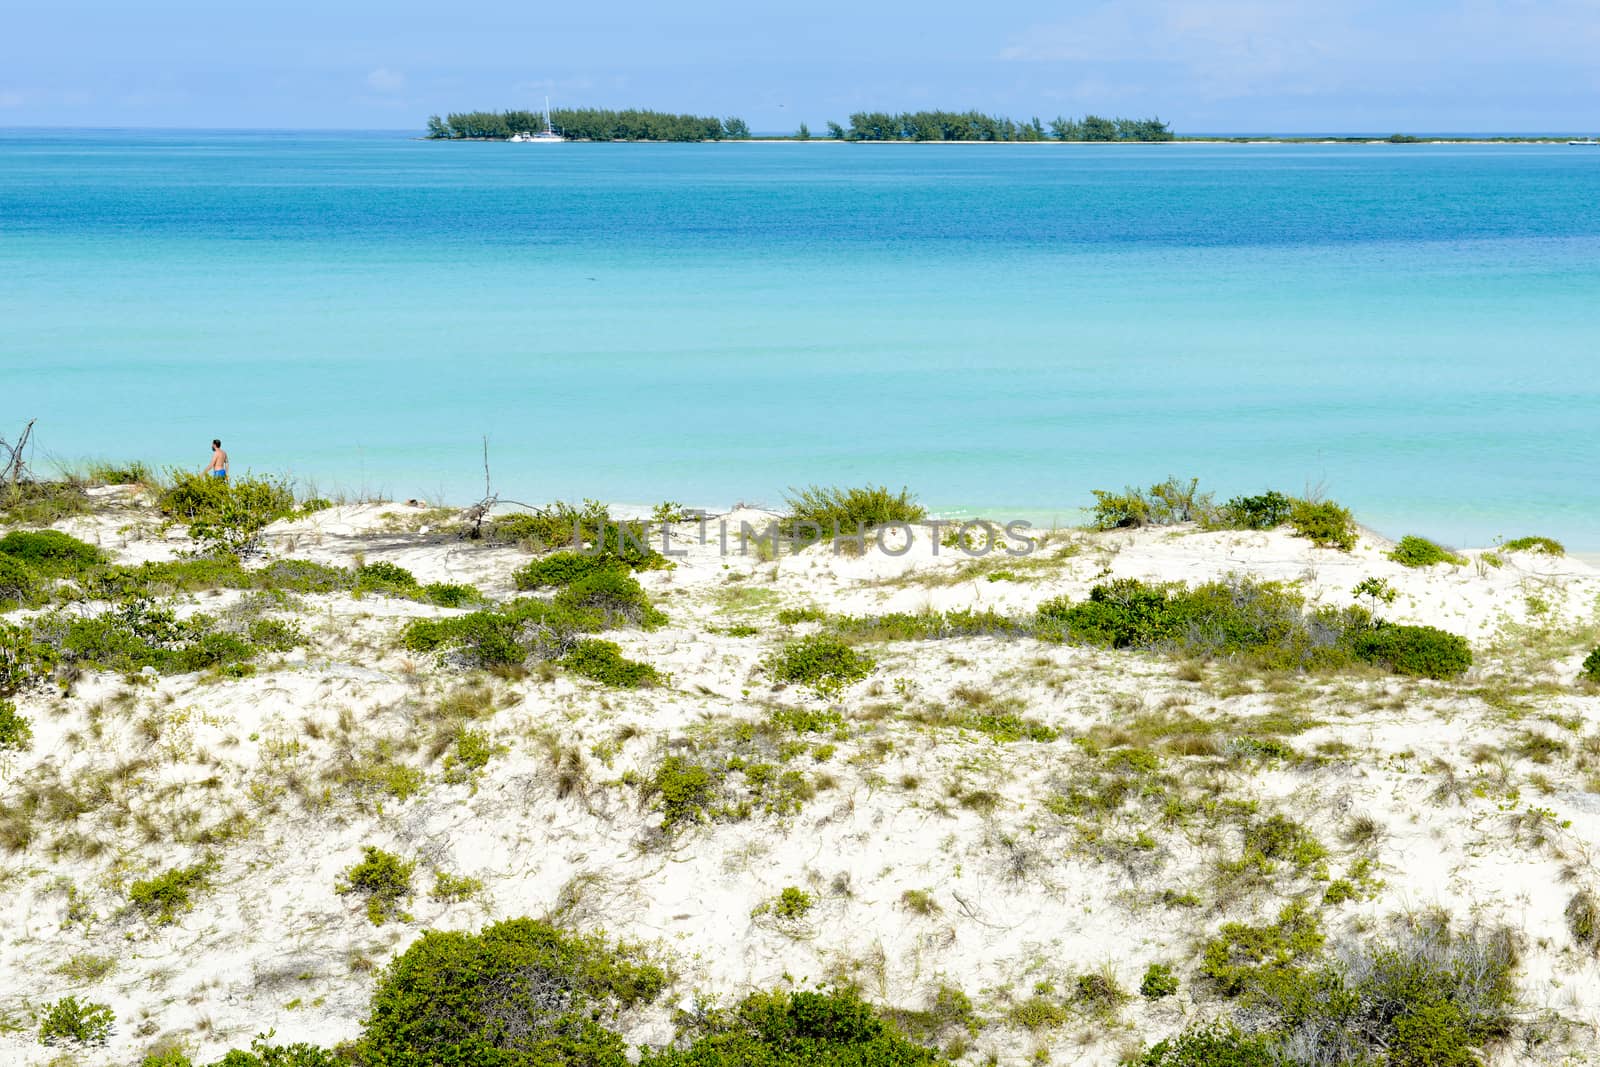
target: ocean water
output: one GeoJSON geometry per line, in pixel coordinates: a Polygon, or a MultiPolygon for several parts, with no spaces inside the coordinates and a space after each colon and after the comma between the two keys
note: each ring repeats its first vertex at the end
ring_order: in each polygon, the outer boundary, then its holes
{"type": "Polygon", "coordinates": [[[437,144],[381,134],[0,130],[0,434],[35,416],[42,458],[132,457],[199,468],[220,435],[239,470],[285,472],[324,488],[468,501],[482,492],[482,437],[488,437],[494,487],[510,499],[777,503],[790,485],[868,481],[909,486],[940,512],[1073,519],[1093,489],[1193,473],[1221,494],[1318,486],[1378,529],[1473,545],[1535,531],[1600,551],[1600,151],[1562,146],[974,146],[437,144]]]}

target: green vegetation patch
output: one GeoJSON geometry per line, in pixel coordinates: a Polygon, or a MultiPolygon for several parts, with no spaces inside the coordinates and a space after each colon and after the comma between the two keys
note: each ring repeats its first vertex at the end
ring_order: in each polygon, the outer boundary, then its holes
{"type": "Polygon", "coordinates": [[[935,1052],[912,1042],[892,1023],[882,1018],[851,989],[828,992],[757,993],[745,999],[731,1013],[714,1012],[698,1026],[699,1034],[687,1048],[644,1053],[639,1067],[907,1067],[931,1067],[944,1062],[935,1052]]]}
{"type": "Polygon", "coordinates": [[[66,577],[75,576],[104,562],[104,554],[97,548],[62,532],[51,530],[13,531],[0,538],[0,554],[27,565],[34,573],[49,577],[66,577]]]}
{"type": "Polygon", "coordinates": [[[784,522],[801,542],[820,540],[828,541],[840,535],[853,535],[892,523],[915,523],[926,519],[927,513],[907,488],[895,493],[882,486],[870,486],[853,488],[812,486],[791,491],[784,501],[789,513],[784,522]]]}
{"type": "Polygon", "coordinates": [[[1317,547],[1332,548],[1348,552],[1354,549],[1358,536],[1357,528],[1350,510],[1330,501],[1296,500],[1291,507],[1288,520],[1296,536],[1308,539],[1317,547]]]}
{"type": "Polygon", "coordinates": [[[808,686],[824,699],[836,697],[849,685],[868,676],[877,664],[871,656],[858,652],[843,640],[829,634],[814,634],[788,642],[764,661],[763,668],[775,680],[782,683],[808,686]]]}
{"type": "Polygon", "coordinates": [[[1528,552],[1556,556],[1565,556],[1565,549],[1562,543],[1551,538],[1540,536],[1527,536],[1513,539],[1501,545],[1502,550],[1514,552],[1528,552]]]}
{"type": "Polygon", "coordinates": [[[0,554],[0,610],[29,605],[37,601],[43,589],[42,577],[21,560],[0,554]]]}
{"type": "Polygon", "coordinates": [[[191,537],[209,552],[244,557],[259,551],[261,531],[273,522],[293,516],[296,510],[293,491],[286,482],[274,478],[245,476],[223,479],[203,474],[173,470],[168,472],[172,483],[158,496],[157,506],[164,515],[186,523],[191,537]]]}
{"type": "Polygon", "coordinates": [[[1468,561],[1465,557],[1450,551],[1430,540],[1414,535],[1406,535],[1388,554],[1388,558],[1409,568],[1419,568],[1441,563],[1447,563],[1457,566],[1465,565],[1468,561]]]}
{"type": "Polygon", "coordinates": [[[1465,639],[1433,627],[1398,625],[1376,620],[1362,608],[1304,610],[1304,597],[1282,584],[1234,577],[1190,588],[1179,585],[1151,585],[1135,579],[1118,579],[1093,587],[1086,602],[1060,598],[1042,603],[1037,612],[1041,637],[1053,630],[1075,642],[1106,647],[1156,650],[1198,658],[1238,657],[1265,669],[1337,669],[1359,660],[1400,674],[1439,679],[1461,674],[1473,660],[1465,639]]]}
{"type": "Polygon", "coordinates": [[[1600,684],[1600,648],[1596,648],[1587,655],[1581,665],[1580,674],[1589,681],[1600,684]]]}
{"type": "Polygon", "coordinates": [[[181,914],[192,909],[194,895],[208,887],[210,874],[215,870],[215,864],[208,860],[188,867],[175,868],[153,878],[135,881],[129,890],[129,898],[133,907],[157,926],[174,923],[181,914]]]}
{"type": "Polygon", "coordinates": [[[363,847],[364,859],[351,867],[336,886],[336,891],[342,895],[354,893],[365,897],[367,917],[375,925],[382,925],[396,917],[404,917],[400,910],[402,902],[412,894],[411,880],[416,863],[402,860],[399,856],[369,845],[363,847]]]}
{"type": "Polygon", "coordinates": [[[560,664],[576,674],[615,688],[631,689],[654,686],[660,683],[661,677],[653,665],[627,659],[622,655],[620,647],[613,642],[596,639],[585,639],[576,642],[570,651],[559,660],[560,664]]]}
{"type": "Polygon", "coordinates": [[[110,1036],[115,1016],[109,1005],[90,1001],[81,1001],[74,996],[66,996],[55,1002],[46,1009],[40,1021],[38,1039],[41,1044],[56,1045],[65,1043],[94,1046],[103,1045],[110,1036]]]}
{"type": "Polygon", "coordinates": [[[655,1001],[667,984],[667,974],[631,946],[611,944],[600,934],[585,936],[521,917],[494,924],[478,934],[428,931],[381,973],[364,1032],[355,1044],[362,1062],[385,1067],[438,1064],[493,1065],[497,1067],[623,1067],[628,1062],[622,1038],[602,1024],[618,1012],[655,1001]]]}

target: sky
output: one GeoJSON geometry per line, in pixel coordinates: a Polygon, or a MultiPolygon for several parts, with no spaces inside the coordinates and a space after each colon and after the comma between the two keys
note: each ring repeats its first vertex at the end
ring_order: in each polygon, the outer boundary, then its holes
{"type": "Polygon", "coordinates": [[[665,5],[656,0],[614,0],[602,5],[473,0],[465,6],[397,0],[14,0],[0,38],[0,125],[417,129],[431,112],[542,106],[633,106],[744,118],[756,131],[789,132],[803,120],[816,130],[857,110],[976,109],[1020,117],[1095,114],[1162,117],[1180,132],[1588,132],[1600,129],[1600,0],[1036,0],[978,5],[947,0],[814,0],[785,6],[733,0],[665,5]]]}

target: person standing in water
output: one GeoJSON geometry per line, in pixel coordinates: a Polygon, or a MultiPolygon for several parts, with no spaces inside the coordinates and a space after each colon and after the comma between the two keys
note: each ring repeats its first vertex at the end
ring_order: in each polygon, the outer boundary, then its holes
{"type": "Polygon", "coordinates": [[[213,451],[210,462],[205,471],[209,476],[225,480],[228,476],[228,456],[221,446],[220,439],[214,439],[212,443],[213,451]]]}

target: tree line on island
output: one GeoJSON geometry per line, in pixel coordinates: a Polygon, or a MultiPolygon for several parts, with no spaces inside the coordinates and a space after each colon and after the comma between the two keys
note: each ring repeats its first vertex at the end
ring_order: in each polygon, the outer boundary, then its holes
{"type": "MultiPolygon", "coordinates": [[[[1087,115],[1080,119],[1058,117],[1045,124],[1037,116],[1026,122],[977,112],[918,111],[895,114],[884,112],[859,112],[849,116],[849,126],[827,122],[827,137],[848,142],[1149,142],[1174,140],[1170,125],[1156,118],[1132,119],[1087,115]]],[[[751,135],[747,122],[737,117],[722,118],[631,109],[619,110],[585,108],[551,110],[549,117],[550,126],[567,139],[599,141],[658,141],[691,142],[749,139],[751,135]]],[[[476,111],[429,117],[426,130],[428,139],[499,140],[546,129],[545,114],[524,109],[499,112],[476,111]]],[[[792,139],[809,140],[813,135],[803,122],[792,139]]]]}

